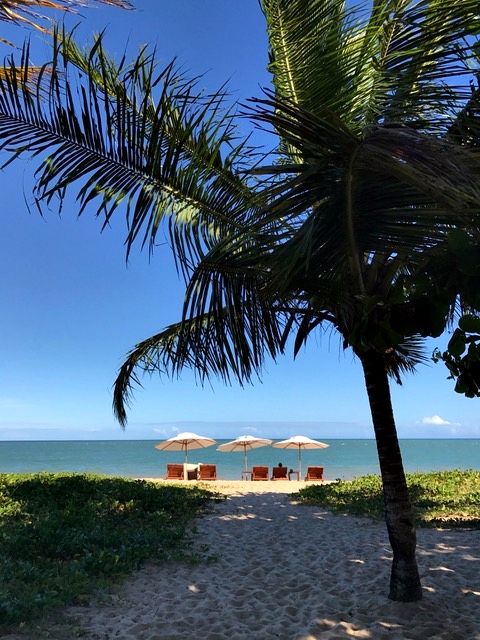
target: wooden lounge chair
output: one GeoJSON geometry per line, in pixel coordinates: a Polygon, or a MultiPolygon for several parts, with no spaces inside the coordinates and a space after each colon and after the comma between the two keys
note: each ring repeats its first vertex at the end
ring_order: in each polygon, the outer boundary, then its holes
{"type": "Polygon", "coordinates": [[[167,464],[167,472],[166,479],[184,480],[184,464],[167,464]]]}
{"type": "Polygon", "coordinates": [[[268,466],[252,466],[252,480],[269,480],[268,466]]]}
{"type": "Polygon", "coordinates": [[[276,466],[278,467],[273,467],[272,472],[272,480],[287,480],[287,474],[288,470],[287,467],[281,466],[282,467],[276,466]]]}
{"type": "Polygon", "coordinates": [[[320,466],[310,466],[308,467],[307,468],[307,474],[305,478],[306,481],[323,481],[323,477],[324,467],[320,466]]]}
{"type": "Polygon", "coordinates": [[[198,467],[198,480],[217,480],[216,464],[200,464],[198,467]]]}

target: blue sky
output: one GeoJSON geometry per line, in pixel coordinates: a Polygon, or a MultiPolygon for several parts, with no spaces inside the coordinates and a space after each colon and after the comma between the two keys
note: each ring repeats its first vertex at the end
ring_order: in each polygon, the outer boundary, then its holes
{"type": "MultiPolygon", "coordinates": [[[[249,432],[281,438],[298,433],[321,438],[374,437],[361,368],[349,352],[342,352],[337,338],[329,332],[312,340],[294,362],[291,353],[268,367],[262,382],[245,388],[227,387],[216,381],[213,388],[196,386],[193,374],[185,372],[180,380],[145,379],[144,389],[137,391],[125,432],[115,423],[111,409],[113,381],[124,356],[131,346],[179,318],[184,291],[167,252],[159,248],[152,258],[136,249],[127,267],[123,245],[125,226],[121,216],[103,234],[91,211],[78,220],[71,202],[60,219],[54,210],[41,218],[33,207],[29,212],[32,165],[18,162],[0,174],[2,193],[0,249],[2,314],[0,320],[2,340],[0,366],[0,440],[77,439],[160,439],[186,429],[225,439],[249,432]]],[[[140,43],[156,45],[158,59],[168,63],[175,55],[182,67],[193,75],[204,73],[203,84],[212,91],[227,81],[233,97],[241,101],[261,94],[261,88],[269,85],[265,25],[256,0],[185,0],[181,2],[134,0],[137,11],[128,12],[100,7],[84,10],[78,40],[87,41],[90,33],[106,27],[109,52],[120,57],[127,43],[132,53],[140,43]]],[[[443,365],[422,366],[399,387],[392,385],[392,396],[399,437],[480,437],[478,402],[456,395],[443,365]]],[[[2,36],[20,43],[25,32],[2,25],[2,36]]],[[[49,55],[46,44],[36,43],[37,52],[49,55]]]]}

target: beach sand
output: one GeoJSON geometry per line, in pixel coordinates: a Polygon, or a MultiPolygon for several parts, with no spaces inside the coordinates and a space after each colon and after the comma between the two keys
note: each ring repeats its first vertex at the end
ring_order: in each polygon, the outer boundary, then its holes
{"type": "Polygon", "coordinates": [[[369,640],[480,640],[480,531],[418,530],[418,560],[425,599],[418,603],[396,603],[387,599],[391,560],[391,552],[384,523],[374,523],[367,519],[332,514],[317,506],[302,506],[291,502],[287,494],[302,486],[304,482],[213,482],[210,487],[228,495],[227,500],[214,505],[213,511],[197,519],[197,532],[193,536],[195,548],[203,553],[205,544],[215,560],[207,563],[189,564],[172,561],[166,564],[149,563],[116,588],[105,603],[70,608],[67,612],[86,633],[80,637],[98,640],[242,640],[340,640],[350,638],[369,640]]]}

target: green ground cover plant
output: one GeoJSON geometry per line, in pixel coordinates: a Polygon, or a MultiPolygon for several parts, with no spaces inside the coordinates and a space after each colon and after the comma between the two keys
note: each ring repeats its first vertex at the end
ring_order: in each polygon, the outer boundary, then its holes
{"type": "Polygon", "coordinates": [[[26,624],[67,604],[86,603],[90,596],[139,567],[147,559],[198,559],[188,534],[194,530],[193,518],[204,512],[218,496],[198,485],[192,486],[162,485],[147,481],[82,474],[62,473],[0,474],[0,626],[26,624]]]}
{"type": "MultiPolygon", "coordinates": [[[[413,506],[417,527],[457,527],[480,528],[480,472],[469,470],[438,471],[436,472],[407,474],[407,482],[413,506]]],[[[334,512],[369,517],[380,520],[384,518],[384,507],[381,478],[377,475],[371,474],[348,481],[339,480],[334,483],[321,485],[317,484],[305,487],[290,497],[304,504],[323,506],[334,512]]]]}

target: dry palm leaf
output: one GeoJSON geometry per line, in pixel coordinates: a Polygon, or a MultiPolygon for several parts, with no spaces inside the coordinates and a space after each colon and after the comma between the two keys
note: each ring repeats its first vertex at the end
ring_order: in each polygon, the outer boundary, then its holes
{"type": "MultiPolygon", "coordinates": [[[[38,12],[38,9],[49,9],[76,12],[76,7],[89,5],[88,0],[58,0],[54,1],[48,0],[0,0],[0,20],[8,21],[31,26],[44,32],[49,30],[41,26],[38,21],[49,20],[46,16],[38,12]],[[32,7],[36,8],[33,11],[32,7]]],[[[101,3],[114,6],[125,9],[132,9],[131,3],[127,0],[95,0],[101,3]]]]}

